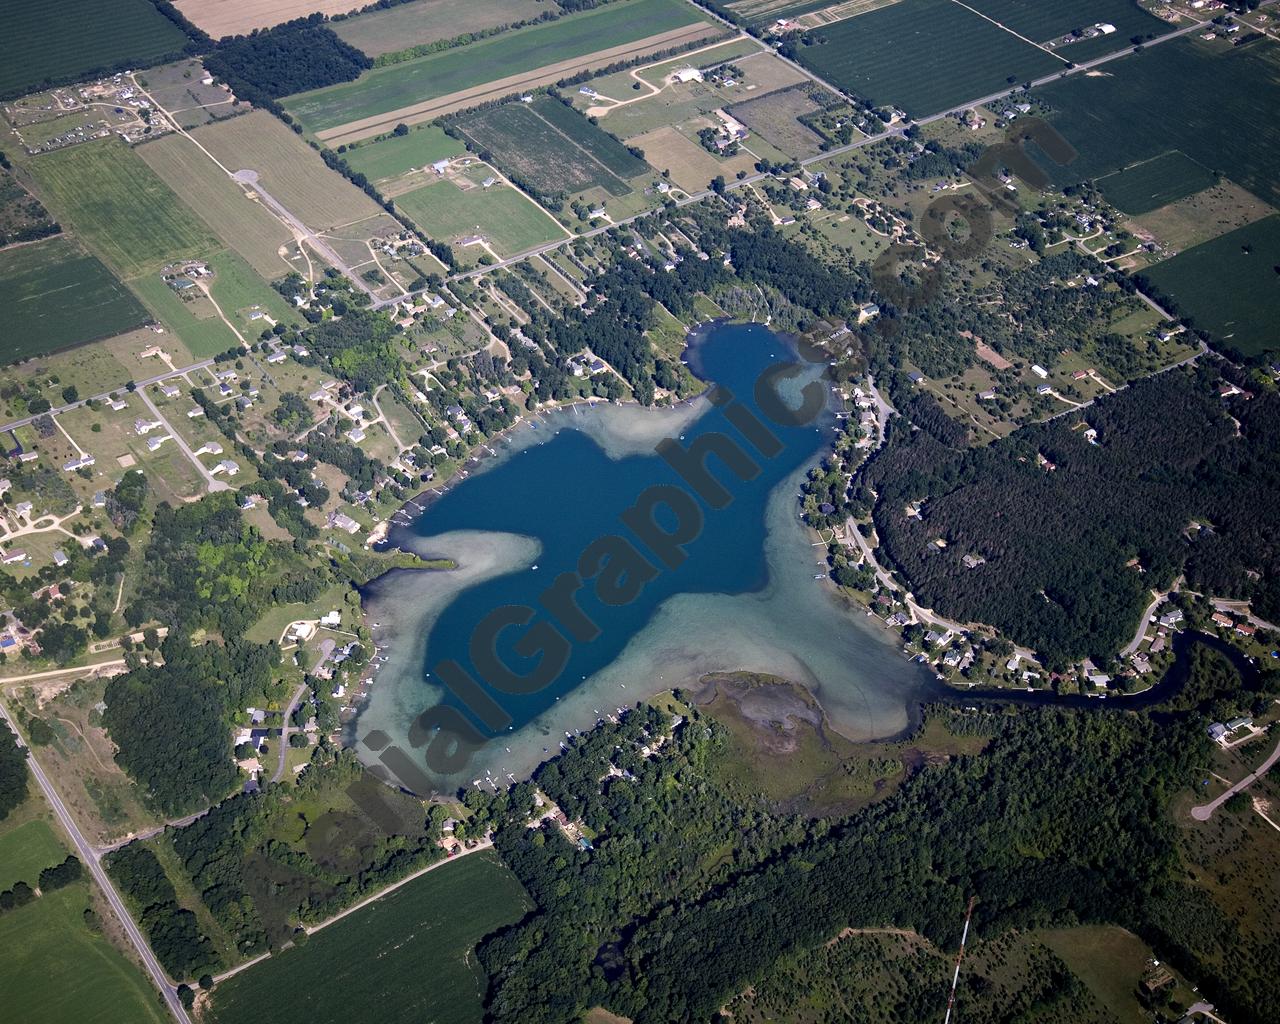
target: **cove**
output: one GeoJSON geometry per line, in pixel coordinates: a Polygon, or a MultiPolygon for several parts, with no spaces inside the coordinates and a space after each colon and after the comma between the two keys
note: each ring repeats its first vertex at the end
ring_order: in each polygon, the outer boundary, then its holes
{"type": "MultiPolygon", "coordinates": [[[[555,752],[568,734],[655,692],[692,681],[708,671],[747,670],[780,674],[810,687],[838,729],[855,738],[889,735],[906,727],[908,706],[928,688],[929,673],[903,658],[880,625],[846,609],[825,578],[823,556],[797,518],[795,493],[803,474],[830,442],[834,416],[828,408],[802,425],[779,424],[756,392],[761,373],[788,363],[799,367],[795,377],[776,386],[788,406],[797,407],[804,386],[829,392],[822,365],[804,363],[786,341],[761,325],[717,325],[690,338],[689,365],[721,398],[666,411],[604,406],[557,412],[520,428],[499,457],[428,505],[409,526],[396,527],[388,542],[424,555],[453,557],[459,569],[444,573],[392,571],[366,587],[366,605],[386,658],[355,728],[358,737],[376,730],[411,757],[437,790],[448,791],[487,778],[510,782],[555,752]],[[598,629],[589,636],[547,593],[559,575],[581,571],[583,553],[607,536],[622,538],[644,557],[645,568],[628,576],[630,600],[603,599],[589,578],[574,595],[574,605],[598,629]],[[696,504],[701,522],[672,559],[626,525],[627,512],[653,486],[678,489],[696,504]],[[548,680],[524,693],[497,686],[471,640],[495,609],[529,608],[528,620],[508,626],[489,647],[513,674],[529,674],[547,657],[554,637],[567,641],[548,680]],[[464,766],[434,767],[413,724],[424,711],[448,707],[486,740],[464,766]],[[686,451],[717,433],[748,455],[754,474],[712,455],[706,464],[729,500],[717,501],[655,452],[654,443],[664,436],[686,451]],[[439,669],[451,661],[480,689],[469,693],[439,669]],[[770,445],[744,431],[742,411],[769,428],[770,445]]],[[[661,532],[677,531],[681,517],[671,508],[656,505],[652,519],[661,532]]],[[[377,752],[359,743],[362,759],[392,776],[377,752]]]]}

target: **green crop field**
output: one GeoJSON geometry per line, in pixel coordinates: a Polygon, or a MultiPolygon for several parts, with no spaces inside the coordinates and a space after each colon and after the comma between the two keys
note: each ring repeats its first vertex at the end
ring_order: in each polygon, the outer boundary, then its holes
{"type": "Polygon", "coordinates": [[[615,196],[627,195],[632,188],[596,154],[603,154],[613,166],[625,169],[631,177],[644,172],[647,166],[601,129],[592,125],[583,115],[552,99],[540,105],[515,102],[463,115],[455,123],[478,151],[487,151],[500,169],[544,195],[572,194],[599,185],[615,196]]]}
{"type": "Polygon", "coordinates": [[[1143,272],[1162,292],[1174,299],[1181,314],[1193,318],[1196,327],[1209,331],[1225,345],[1247,355],[1280,351],[1280,258],[1280,214],[1273,215],[1192,248],[1143,272]]]}
{"type": "Polygon", "coordinates": [[[1038,78],[1065,67],[1063,61],[1025,42],[950,0],[902,0],[902,2],[826,26],[813,34],[822,41],[799,49],[799,61],[834,85],[880,105],[896,105],[913,118],[933,114],[1009,87],[1008,77],[1017,82],[1038,78]]]}
{"type": "Polygon", "coordinates": [[[443,241],[470,234],[481,234],[502,256],[509,256],[563,236],[562,232],[548,215],[517,190],[505,185],[496,185],[488,189],[476,188],[464,191],[451,182],[438,181],[399,196],[395,201],[400,212],[414,222],[427,236],[443,241]]]}
{"type": "Polygon", "coordinates": [[[342,156],[350,167],[373,181],[385,180],[405,173],[412,169],[426,167],[439,160],[465,153],[465,147],[433,124],[412,130],[405,136],[391,136],[349,148],[342,156]]]}
{"type": "Polygon", "coordinates": [[[56,237],[40,242],[0,251],[0,304],[6,319],[4,344],[0,344],[0,361],[6,364],[127,331],[149,320],[145,309],[97,258],[87,254],[65,237],[56,237]]]}
{"type": "Polygon", "coordinates": [[[145,66],[182,49],[188,41],[183,31],[161,14],[149,0],[60,0],[56,3],[33,2],[29,0],[0,0],[0,95],[16,95],[35,90],[47,82],[87,77],[95,70],[110,68],[126,61],[145,66]]]}
{"type": "Polygon", "coordinates": [[[1280,107],[1280,46],[1265,40],[1225,51],[1185,37],[1107,64],[1106,76],[1075,75],[1037,90],[1036,95],[1052,108],[1052,125],[1078,150],[1078,157],[1065,167],[1044,163],[1053,180],[1061,185],[1092,179],[1177,149],[1202,166],[1219,172],[1274,206],[1280,204],[1280,121],[1274,114],[1280,107]]]}
{"type": "Polygon", "coordinates": [[[771,24],[776,20],[786,18],[794,19],[808,13],[832,6],[838,0],[800,0],[790,3],[785,0],[738,0],[727,5],[734,12],[745,19],[751,26],[756,27],[771,24]]]}
{"type": "Polygon", "coordinates": [[[78,883],[42,896],[26,906],[0,916],[0,948],[6,952],[0,959],[0,989],[4,994],[3,1016],[7,1020],[29,1024],[162,1024],[169,1020],[158,995],[143,976],[105,937],[90,930],[83,915],[90,904],[88,885],[78,883]]]}
{"type": "Polygon", "coordinates": [[[644,38],[702,20],[702,15],[682,0],[618,0],[614,3],[552,22],[494,36],[466,46],[441,51],[418,59],[368,71],[355,81],[300,94],[286,101],[287,108],[309,131],[320,131],[507,77],[644,38]]]}
{"type": "Polygon", "coordinates": [[[1179,151],[1175,150],[1098,178],[1096,183],[1110,203],[1123,212],[1133,215],[1143,214],[1213,186],[1217,180],[1211,171],[1179,151]]]}
{"type": "Polygon", "coordinates": [[[312,936],[305,946],[284,951],[216,986],[209,1018],[218,1024],[260,1024],[267,1006],[272,1024],[346,1024],[352,1017],[392,1021],[430,1021],[434,1024],[470,1024],[481,1019],[485,977],[472,952],[481,937],[520,918],[531,905],[520,883],[489,851],[437,869],[312,936]]]}
{"type": "Polygon", "coordinates": [[[10,889],[16,881],[25,881],[34,888],[42,870],[60,863],[66,855],[66,850],[46,821],[39,819],[31,819],[7,831],[0,838],[0,890],[10,889]]]}
{"type": "Polygon", "coordinates": [[[41,196],[62,225],[73,228],[89,247],[125,280],[158,271],[166,264],[178,259],[207,257],[221,247],[209,228],[178,198],[133,150],[114,137],[53,151],[33,159],[30,166],[41,189],[41,196]]]}
{"type": "Polygon", "coordinates": [[[1131,46],[1133,36],[1161,35],[1176,28],[1141,8],[1135,0],[1057,0],[1048,4],[1042,0],[965,0],[967,5],[1037,43],[1046,43],[1072,32],[1102,23],[1111,24],[1117,29],[1114,33],[1081,40],[1060,48],[1062,56],[1077,63],[1131,46]]]}

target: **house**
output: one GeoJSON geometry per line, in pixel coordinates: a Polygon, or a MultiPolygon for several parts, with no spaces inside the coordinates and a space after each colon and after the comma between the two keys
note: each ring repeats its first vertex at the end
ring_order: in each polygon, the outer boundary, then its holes
{"type": "Polygon", "coordinates": [[[978,399],[985,401],[993,401],[996,397],[996,393],[994,389],[988,389],[990,390],[983,391],[978,394],[978,399]]]}
{"type": "Polygon", "coordinates": [[[331,513],[328,519],[328,527],[343,530],[350,534],[354,534],[359,531],[360,527],[359,523],[345,514],[340,512],[331,513]]]}
{"type": "Polygon", "coordinates": [[[438,175],[442,175],[449,169],[450,163],[450,159],[441,159],[431,164],[431,170],[435,172],[438,175]]]}
{"type": "Polygon", "coordinates": [[[150,420],[139,418],[135,420],[135,432],[139,435],[144,435],[155,429],[160,428],[163,423],[159,420],[150,420]]]}
{"type": "Polygon", "coordinates": [[[270,364],[276,364],[283,363],[287,358],[286,353],[281,350],[276,350],[269,355],[266,361],[270,364]]]}
{"type": "Polygon", "coordinates": [[[918,372],[908,372],[908,378],[912,384],[919,385],[925,380],[924,375],[918,372]]]}
{"type": "Polygon", "coordinates": [[[1097,445],[1098,432],[1095,428],[1089,427],[1084,432],[1084,436],[1087,442],[1092,445],[1097,445]]]}
{"type": "Polygon", "coordinates": [[[1232,383],[1224,381],[1220,386],[1218,393],[1221,398],[1226,398],[1236,396],[1242,394],[1241,389],[1232,383]]]}
{"type": "Polygon", "coordinates": [[[487,189],[496,184],[497,179],[491,176],[485,178],[482,182],[482,188],[487,189]]]}
{"type": "Polygon", "coordinates": [[[1253,636],[1256,632],[1256,628],[1250,624],[1241,622],[1235,625],[1234,629],[1236,633],[1242,636],[1247,637],[1253,636]]]}
{"type": "Polygon", "coordinates": [[[201,417],[205,415],[204,407],[197,405],[188,411],[186,415],[189,419],[193,419],[201,417]]]}
{"type": "Polygon", "coordinates": [[[1175,628],[1183,619],[1183,613],[1181,609],[1176,608],[1160,616],[1158,621],[1160,625],[1171,628],[1175,628]]]}
{"type": "Polygon", "coordinates": [[[173,385],[167,383],[159,385],[159,389],[166,398],[172,398],[177,397],[180,393],[180,389],[173,385]]]}
{"type": "Polygon", "coordinates": [[[33,510],[33,504],[30,500],[17,503],[14,507],[14,512],[19,516],[29,516],[33,510]]]}
{"type": "Polygon", "coordinates": [[[66,565],[69,561],[68,556],[60,549],[55,549],[52,555],[53,561],[56,567],[61,567],[66,565]]]}
{"type": "Polygon", "coordinates": [[[1052,391],[1052,386],[1045,384],[1037,386],[1036,391],[1037,395],[1049,395],[1052,391]]]}
{"type": "Polygon", "coordinates": [[[228,476],[235,476],[239,471],[239,466],[235,461],[228,459],[220,461],[210,472],[213,473],[226,472],[228,476]]]}
{"type": "Polygon", "coordinates": [[[982,555],[967,554],[962,557],[962,562],[967,569],[974,569],[984,564],[986,560],[982,555]]]}
{"type": "Polygon", "coordinates": [[[1078,370],[1073,372],[1072,379],[1077,381],[1085,378],[1089,375],[1089,371],[1085,370],[1078,370]]]}
{"type": "Polygon", "coordinates": [[[67,472],[73,472],[82,468],[87,468],[93,466],[96,461],[94,456],[87,454],[83,454],[70,460],[63,464],[63,470],[67,472]]]}
{"type": "Polygon", "coordinates": [[[1033,364],[1031,367],[1032,372],[1043,379],[1047,379],[1048,375],[1049,375],[1047,370],[1038,364],[1033,364]]]}
{"type": "Polygon", "coordinates": [[[233,390],[226,382],[220,383],[218,388],[220,396],[224,398],[230,397],[233,393],[233,390]]]}
{"type": "Polygon", "coordinates": [[[197,455],[209,454],[214,455],[220,455],[223,451],[222,445],[217,441],[209,441],[202,445],[195,453],[197,455]]]}
{"type": "Polygon", "coordinates": [[[23,463],[29,463],[35,461],[39,458],[39,454],[34,451],[25,451],[18,454],[18,460],[23,463]]]}
{"type": "Polygon", "coordinates": [[[97,508],[105,508],[107,496],[105,491],[96,491],[92,498],[92,507],[97,508]]]}
{"type": "Polygon", "coordinates": [[[1252,717],[1243,716],[1234,718],[1225,723],[1226,732],[1231,733],[1242,728],[1247,728],[1252,726],[1252,717]]]}
{"type": "Polygon", "coordinates": [[[880,315],[880,309],[878,305],[874,303],[864,303],[859,307],[857,320],[858,324],[862,324],[880,315]]]}
{"type": "Polygon", "coordinates": [[[149,438],[147,442],[148,450],[153,452],[158,450],[165,442],[171,439],[171,435],[165,434],[149,438]]]}
{"type": "Polygon", "coordinates": [[[341,613],[337,610],[332,610],[320,618],[320,625],[327,627],[335,627],[341,625],[341,613]]]}
{"type": "Polygon", "coordinates": [[[699,82],[703,80],[703,76],[702,71],[696,68],[691,67],[680,69],[676,71],[673,77],[676,82],[682,84],[686,84],[690,82],[699,82]]]}
{"type": "Polygon", "coordinates": [[[107,403],[110,409],[117,412],[128,408],[128,403],[118,399],[112,399],[107,403]]]}
{"type": "Polygon", "coordinates": [[[1223,628],[1232,628],[1234,625],[1234,621],[1231,617],[1219,612],[1215,612],[1212,616],[1212,622],[1216,625],[1223,628]]]}
{"type": "Polygon", "coordinates": [[[8,565],[24,562],[27,558],[26,552],[22,550],[14,550],[5,554],[1,560],[3,564],[8,565]]]}
{"type": "Polygon", "coordinates": [[[359,427],[354,427],[345,434],[353,443],[358,443],[364,440],[366,436],[365,431],[359,427]]]}

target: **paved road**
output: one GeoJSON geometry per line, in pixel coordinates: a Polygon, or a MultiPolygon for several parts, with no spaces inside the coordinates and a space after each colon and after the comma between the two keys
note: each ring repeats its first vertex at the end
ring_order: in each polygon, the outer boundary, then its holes
{"type": "Polygon", "coordinates": [[[278,782],[284,774],[288,744],[291,717],[303,694],[308,688],[307,683],[300,683],[294,693],[285,710],[281,733],[277,767],[270,782],[278,782]]]}
{"type": "Polygon", "coordinates": [[[1133,638],[1120,652],[1122,657],[1128,657],[1137,651],[1146,633],[1156,608],[1165,598],[1167,594],[1157,593],[1144,611],[1133,638]]]}
{"type": "MultiPolygon", "coordinates": [[[[628,224],[653,212],[646,210],[631,217],[623,218],[565,239],[548,242],[492,264],[456,273],[447,277],[450,282],[478,277],[520,262],[534,255],[538,255],[563,247],[578,238],[587,239],[628,224]]],[[[903,125],[831,149],[799,161],[802,166],[809,166],[903,134],[908,126],[903,125]]],[[[1000,90],[917,120],[914,125],[925,125],[1008,96],[1022,87],[1018,85],[1000,90]]],[[[1087,72],[1099,66],[1132,54],[1132,47],[1033,80],[1030,85],[1035,88],[1071,75],[1087,72]]],[[[838,89],[809,70],[783,57],[762,41],[756,40],[761,46],[831,92],[842,95],[838,89]]],[[[1202,21],[1167,33],[1144,44],[1146,48],[1168,42],[1200,29],[1209,22],[1202,21]]],[[[726,183],[726,190],[749,187],[773,175],[765,173],[756,173],[726,183]]],[[[675,200],[675,206],[683,206],[709,198],[714,192],[708,189],[675,200]]],[[[427,293],[429,288],[394,298],[376,301],[373,308],[383,308],[401,300],[427,293]]],[[[689,0],[703,16],[708,15],[708,11],[689,0]]],[[[738,28],[723,19],[719,19],[731,27],[738,28]]]]}
{"type": "Polygon", "coordinates": [[[197,469],[206,482],[210,493],[231,489],[228,484],[212,475],[179,432],[174,429],[172,425],[156,405],[145,389],[140,389],[137,394],[155,417],[159,420],[177,445],[183,452],[188,459],[197,469]]]}
{"type": "MultiPolygon", "coordinates": [[[[261,185],[257,171],[249,169],[240,169],[231,174],[233,180],[254,190],[263,202],[283,221],[311,245],[322,257],[346,276],[354,286],[369,296],[372,301],[376,299],[372,290],[339,255],[328,242],[319,236],[261,185]]],[[[399,299],[373,303],[375,308],[399,299]]]]}
{"type": "MultiPolygon", "coordinates": [[[[186,366],[173,369],[166,368],[165,372],[135,382],[139,391],[148,386],[182,374],[209,367],[215,362],[209,358],[186,366]]],[[[105,401],[116,393],[126,393],[124,387],[119,386],[107,391],[70,403],[53,407],[47,414],[37,414],[56,416],[83,406],[90,400],[105,401]]],[[[0,425],[0,431],[6,431],[30,424],[37,416],[33,415],[0,425]]]]}
{"type": "MultiPolygon", "coordinates": [[[[98,884],[155,985],[159,988],[172,1015],[182,1024],[191,1024],[190,1018],[176,995],[176,991],[134,921],[100,862],[100,854],[81,832],[32,752],[28,750],[27,762],[46,799],[72,842],[80,859],[98,884]]],[[[7,708],[0,701],[0,714],[17,735],[16,725],[7,708]]]]}
{"type": "Polygon", "coordinates": [[[1280,741],[1278,741],[1276,747],[1264,762],[1254,771],[1209,803],[1193,807],[1190,813],[1192,818],[1198,821],[1207,821],[1218,807],[1233,795],[1247,788],[1264,775],[1280,758],[1280,741]]]}

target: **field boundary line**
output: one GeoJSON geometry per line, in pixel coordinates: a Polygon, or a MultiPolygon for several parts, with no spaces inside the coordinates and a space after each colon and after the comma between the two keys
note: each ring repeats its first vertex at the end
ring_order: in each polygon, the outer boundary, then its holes
{"type": "Polygon", "coordinates": [[[996,26],[1016,38],[1035,47],[1050,56],[1062,61],[1065,66],[1072,63],[1060,55],[1038,43],[1022,35],[1000,22],[958,0],[952,0],[952,2],[996,26]]]}
{"type": "Polygon", "coordinates": [[[331,146],[364,140],[387,130],[399,122],[418,124],[461,110],[469,109],[510,93],[543,88],[562,78],[644,54],[645,50],[659,50],[689,41],[716,28],[716,24],[701,20],[679,28],[522,72],[406,106],[368,116],[314,132],[315,138],[331,146]]]}

